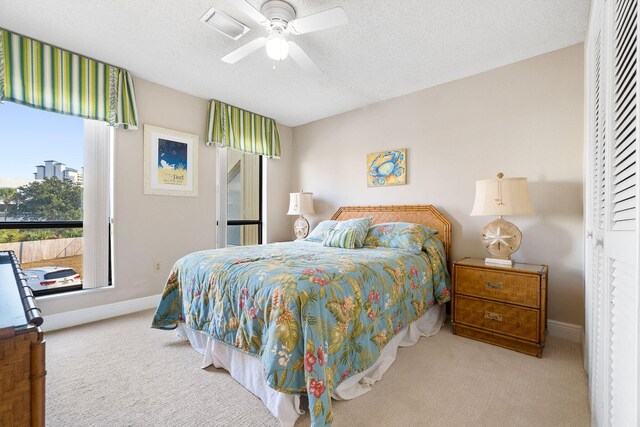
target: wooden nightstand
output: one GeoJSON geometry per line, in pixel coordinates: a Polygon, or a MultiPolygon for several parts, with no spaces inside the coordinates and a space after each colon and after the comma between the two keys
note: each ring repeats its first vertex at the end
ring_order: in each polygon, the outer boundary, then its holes
{"type": "Polygon", "coordinates": [[[546,330],[547,285],[548,266],[542,265],[515,263],[512,268],[485,264],[483,259],[465,258],[453,264],[452,326],[454,334],[467,337],[500,346],[531,355],[542,357],[546,330]]]}

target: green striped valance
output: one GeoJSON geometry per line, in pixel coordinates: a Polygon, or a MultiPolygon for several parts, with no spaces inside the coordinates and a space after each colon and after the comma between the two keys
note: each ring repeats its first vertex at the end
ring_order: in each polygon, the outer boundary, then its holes
{"type": "Polygon", "coordinates": [[[263,155],[267,157],[280,158],[280,144],[278,130],[274,120],[226,104],[216,100],[212,100],[209,105],[207,128],[207,145],[217,144],[245,152],[263,155]]]}
{"type": "Polygon", "coordinates": [[[133,82],[129,73],[125,70],[81,56],[41,42],[4,30],[0,30],[0,101],[9,101],[49,111],[103,121],[115,126],[122,126],[127,129],[137,129],[137,115],[133,82]]]}

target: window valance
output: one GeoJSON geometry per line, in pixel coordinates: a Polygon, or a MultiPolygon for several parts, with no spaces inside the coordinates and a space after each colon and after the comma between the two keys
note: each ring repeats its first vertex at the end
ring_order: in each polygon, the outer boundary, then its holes
{"type": "Polygon", "coordinates": [[[280,141],[277,126],[274,120],[231,106],[216,100],[212,100],[209,105],[207,128],[207,145],[217,144],[245,152],[262,155],[273,158],[280,158],[280,141]]]}
{"type": "Polygon", "coordinates": [[[0,101],[10,101],[40,109],[107,122],[113,126],[121,126],[127,129],[137,129],[137,116],[133,80],[126,70],[72,53],[50,45],[4,30],[0,29],[0,101]]]}

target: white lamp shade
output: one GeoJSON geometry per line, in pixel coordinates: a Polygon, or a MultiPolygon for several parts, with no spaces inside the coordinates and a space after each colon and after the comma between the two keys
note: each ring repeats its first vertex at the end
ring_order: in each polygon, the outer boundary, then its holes
{"type": "Polygon", "coordinates": [[[520,177],[516,178],[507,178],[482,180],[476,181],[476,194],[471,216],[480,216],[489,215],[504,216],[508,215],[513,216],[530,215],[534,214],[529,198],[527,182],[527,178],[520,177]]]}
{"type": "Polygon", "coordinates": [[[297,193],[290,193],[290,202],[289,209],[287,215],[296,215],[315,214],[312,197],[313,193],[307,192],[299,192],[297,193]]]}

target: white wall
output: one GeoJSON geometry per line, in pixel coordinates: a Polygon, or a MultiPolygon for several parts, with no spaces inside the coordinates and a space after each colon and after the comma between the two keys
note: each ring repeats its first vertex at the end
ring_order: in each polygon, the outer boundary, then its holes
{"type": "MultiPolygon", "coordinates": [[[[215,247],[215,210],[216,204],[215,183],[216,173],[215,148],[204,146],[207,114],[207,100],[189,95],[138,78],[134,80],[139,118],[139,129],[134,131],[117,129],[115,137],[114,219],[114,289],[101,292],[89,292],[61,295],[54,298],[39,298],[38,303],[45,316],[62,312],[160,294],[173,263],[182,256],[194,251],[215,247]],[[200,135],[198,168],[199,197],[180,197],[143,195],[143,124],[149,124],[200,135]],[[155,262],[160,262],[160,271],[155,270],[155,262]]],[[[268,222],[276,222],[285,217],[286,207],[276,209],[288,195],[288,181],[291,150],[291,129],[279,124],[284,154],[283,159],[268,161],[271,178],[267,192],[267,204],[274,206],[272,219],[270,213],[267,217],[268,222]]],[[[276,226],[270,232],[275,239],[281,237],[284,232],[276,226]]]]}
{"type": "Polygon", "coordinates": [[[467,256],[486,257],[478,236],[482,226],[494,219],[490,217],[470,217],[476,180],[494,177],[497,172],[504,172],[506,176],[526,176],[536,216],[510,218],[523,232],[522,247],[514,257],[517,261],[549,264],[549,319],[583,325],[583,224],[582,201],[583,169],[583,45],[571,47],[439,86],[294,128],[293,177],[290,190],[304,189],[313,192],[316,215],[311,217],[312,225],[330,217],[341,205],[433,204],[453,222],[453,259],[467,256]],[[408,183],[405,187],[366,188],[366,154],[393,148],[408,148],[408,183]]]}
{"type": "Polygon", "coordinates": [[[270,159],[266,160],[266,174],[267,184],[266,209],[268,221],[266,225],[267,243],[271,242],[284,241],[293,239],[293,226],[286,214],[289,206],[289,189],[291,180],[293,149],[293,134],[292,129],[284,125],[278,124],[281,147],[281,159],[270,159]]]}

